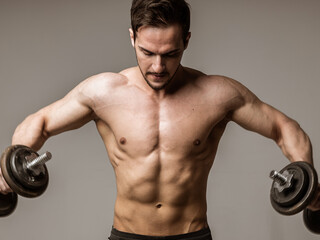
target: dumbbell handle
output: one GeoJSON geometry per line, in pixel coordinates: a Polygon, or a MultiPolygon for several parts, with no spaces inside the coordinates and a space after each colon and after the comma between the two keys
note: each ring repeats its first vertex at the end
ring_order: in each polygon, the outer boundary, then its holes
{"type": "Polygon", "coordinates": [[[272,170],[270,173],[270,178],[273,179],[278,182],[278,183],[282,185],[286,183],[288,180],[288,178],[282,174],[276,171],[277,170],[272,170]]]}
{"type": "Polygon", "coordinates": [[[42,165],[48,161],[52,158],[52,154],[50,152],[46,151],[46,152],[39,156],[35,158],[27,159],[30,160],[26,163],[26,167],[30,170],[33,171],[37,169],[40,165],[42,165]]]}
{"type": "Polygon", "coordinates": [[[282,173],[278,172],[274,170],[273,169],[270,173],[269,177],[275,181],[274,187],[280,192],[281,192],[285,189],[289,188],[293,185],[291,183],[293,176],[293,174],[291,174],[287,171],[285,171],[282,173]]]}

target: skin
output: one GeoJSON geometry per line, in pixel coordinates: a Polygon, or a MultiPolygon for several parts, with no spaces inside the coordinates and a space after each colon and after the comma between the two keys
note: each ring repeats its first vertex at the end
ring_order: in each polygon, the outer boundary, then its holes
{"type": "MultiPolygon", "coordinates": [[[[290,161],[304,161],[312,163],[312,152],[309,138],[296,122],[274,108],[261,101],[245,87],[235,80],[222,76],[212,76],[180,65],[182,55],[188,44],[190,33],[185,45],[182,39],[181,29],[177,24],[163,28],[147,27],[140,27],[135,41],[130,29],[132,44],[136,52],[138,65],[118,73],[103,73],[86,79],[62,99],[27,117],[17,128],[13,136],[12,144],[24,144],[38,151],[48,138],[62,132],[79,128],[90,121],[94,121],[108,152],[109,158],[115,172],[117,185],[117,196],[114,215],[114,227],[121,231],[149,235],[172,235],[196,231],[208,226],[207,221],[207,212],[206,193],[208,175],[214,161],[219,141],[229,121],[233,121],[248,130],[256,132],[275,141],[290,161]]],[[[0,185],[2,192],[11,191],[2,179],[0,185]]],[[[312,206],[313,210],[319,208],[319,193],[312,206]]]]}

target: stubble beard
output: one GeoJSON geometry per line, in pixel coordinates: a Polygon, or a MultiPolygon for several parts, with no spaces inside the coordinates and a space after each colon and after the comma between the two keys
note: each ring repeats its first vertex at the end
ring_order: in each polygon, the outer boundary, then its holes
{"type": "Polygon", "coordinates": [[[178,70],[181,65],[179,64],[173,75],[170,77],[168,72],[159,73],[162,74],[165,76],[169,76],[169,78],[163,85],[159,86],[155,86],[151,84],[147,77],[149,75],[153,75],[156,73],[150,72],[146,72],[146,74],[144,74],[140,66],[138,61],[137,60],[138,66],[143,77],[146,82],[150,88],[151,88],[156,91],[159,91],[166,88],[172,81],[176,74],[178,70]]]}

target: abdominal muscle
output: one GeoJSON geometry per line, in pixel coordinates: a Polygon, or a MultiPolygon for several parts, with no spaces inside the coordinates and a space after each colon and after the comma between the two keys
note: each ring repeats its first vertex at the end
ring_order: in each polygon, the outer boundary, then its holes
{"type": "Polygon", "coordinates": [[[200,160],[195,156],[189,156],[188,159],[183,159],[176,156],[166,156],[166,158],[160,158],[161,154],[156,149],[153,153],[146,157],[119,161],[115,169],[117,181],[117,197],[115,206],[114,227],[121,231],[147,235],[161,236],[181,234],[196,231],[207,227],[206,210],[206,189],[207,179],[210,167],[205,159],[200,160]]]}

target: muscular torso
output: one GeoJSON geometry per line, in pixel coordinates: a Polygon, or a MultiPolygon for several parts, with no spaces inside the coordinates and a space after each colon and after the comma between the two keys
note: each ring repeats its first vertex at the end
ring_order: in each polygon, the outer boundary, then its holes
{"type": "Polygon", "coordinates": [[[94,110],[96,117],[97,128],[106,146],[110,160],[115,172],[117,185],[117,197],[115,206],[114,227],[122,231],[151,235],[170,235],[190,232],[199,230],[207,226],[206,211],[206,191],[208,174],[213,163],[219,141],[227,123],[227,115],[234,106],[239,103],[233,92],[228,90],[220,78],[208,77],[198,72],[190,70],[188,76],[180,86],[172,92],[160,98],[146,92],[134,83],[133,74],[138,69],[129,69],[117,78],[117,82],[107,94],[98,94],[94,100],[94,110]]]}

